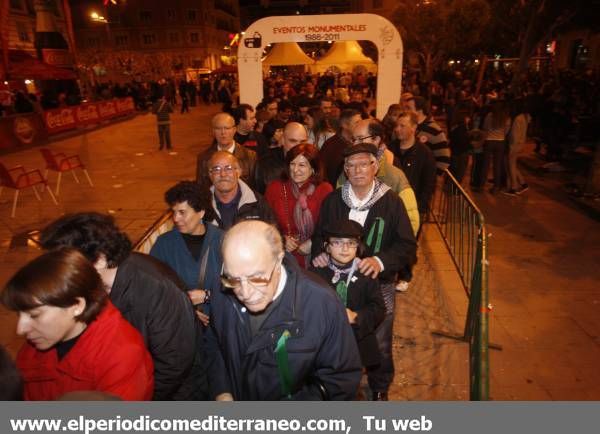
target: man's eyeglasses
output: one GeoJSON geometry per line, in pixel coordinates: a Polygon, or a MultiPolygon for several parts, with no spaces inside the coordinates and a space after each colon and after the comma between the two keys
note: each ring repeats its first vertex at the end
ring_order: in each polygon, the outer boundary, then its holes
{"type": "Polygon", "coordinates": [[[215,166],[211,168],[208,170],[210,174],[215,174],[219,175],[224,174],[230,174],[237,168],[231,165],[227,165],[225,166],[215,166]]]}
{"type": "Polygon", "coordinates": [[[220,277],[223,285],[224,286],[231,289],[237,289],[241,287],[243,281],[247,282],[250,285],[254,287],[264,287],[268,285],[271,281],[273,277],[275,271],[278,264],[280,264],[280,260],[277,259],[270,273],[268,278],[262,277],[247,277],[233,278],[226,275],[223,271],[220,277]]]}
{"type": "Polygon", "coordinates": [[[356,240],[352,240],[332,239],[328,242],[332,247],[339,248],[345,247],[352,248],[357,248],[359,244],[360,243],[356,240]]]}
{"type": "Polygon", "coordinates": [[[343,166],[349,171],[363,171],[370,167],[370,166],[374,164],[374,161],[368,161],[370,162],[351,163],[347,163],[343,166]]]}
{"type": "Polygon", "coordinates": [[[367,139],[375,137],[378,137],[374,135],[369,135],[367,136],[363,136],[353,137],[352,142],[353,143],[360,143],[367,139]]]}

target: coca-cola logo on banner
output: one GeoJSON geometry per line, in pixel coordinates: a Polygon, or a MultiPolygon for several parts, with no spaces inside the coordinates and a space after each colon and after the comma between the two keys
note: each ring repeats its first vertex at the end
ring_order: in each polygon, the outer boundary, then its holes
{"type": "Polygon", "coordinates": [[[46,63],[54,66],[63,67],[69,67],[73,66],[73,64],[70,53],[66,50],[62,49],[42,49],[42,60],[46,63]]]}
{"type": "Polygon", "coordinates": [[[76,117],[79,122],[86,122],[95,121],[99,120],[100,116],[98,112],[97,104],[84,104],[86,105],[81,105],[77,107],[76,112],[76,117]]]}
{"type": "Polygon", "coordinates": [[[35,137],[36,133],[36,129],[31,120],[25,117],[18,117],[14,119],[13,131],[15,135],[20,142],[26,144],[32,143],[35,137]]]}
{"type": "Polygon", "coordinates": [[[102,102],[98,104],[98,108],[100,116],[100,117],[105,118],[114,117],[117,113],[115,105],[112,101],[107,101],[109,102],[102,102]]]}
{"type": "Polygon", "coordinates": [[[66,109],[54,110],[45,112],[45,116],[46,124],[49,129],[56,129],[64,127],[70,127],[71,125],[75,125],[76,122],[74,114],[74,110],[70,108],[64,108],[66,109]]]}
{"type": "Polygon", "coordinates": [[[133,99],[131,98],[127,98],[123,99],[120,99],[116,100],[117,111],[120,113],[133,111],[134,110],[134,106],[133,99]]]}

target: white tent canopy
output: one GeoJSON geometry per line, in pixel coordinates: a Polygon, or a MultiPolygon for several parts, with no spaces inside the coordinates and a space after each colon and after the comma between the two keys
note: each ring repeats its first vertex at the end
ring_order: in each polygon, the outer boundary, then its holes
{"type": "Polygon", "coordinates": [[[360,46],[357,41],[339,41],[333,43],[329,51],[311,67],[311,72],[315,73],[318,72],[322,73],[334,66],[337,71],[344,72],[351,72],[357,68],[366,70],[368,72],[377,72],[377,66],[370,58],[364,55],[360,46]]]}
{"type": "Polygon", "coordinates": [[[310,65],[314,64],[314,60],[304,53],[304,52],[296,42],[285,42],[274,44],[269,53],[262,60],[263,66],[273,66],[296,65],[310,65]]]}

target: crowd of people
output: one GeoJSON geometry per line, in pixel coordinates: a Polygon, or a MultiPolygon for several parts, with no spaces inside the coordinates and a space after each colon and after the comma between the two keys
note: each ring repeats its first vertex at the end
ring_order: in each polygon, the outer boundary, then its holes
{"type": "Polygon", "coordinates": [[[117,98],[131,97],[137,110],[147,110],[164,95],[173,106],[180,104],[182,113],[199,104],[232,103],[236,98],[235,82],[229,74],[213,74],[201,76],[196,80],[169,78],[148,81],[134,80],[123,83],[117,83],[110,81],[91,84],[84,84],[80,87],[73,81],[61,82],[63,87],[48,87],[37,92],[29,92],[24,89],[7,89],[0,91],[0,117],[18,114],[37,112],[58,108],[78,105],[84,102],[92,102],[117,98]]]}
{"type": "Polygon", "coordinates": [[[536,145],[535,151],[545,160],[543,168],[549,171],[565,171],[564,163],[579,145],[593,147],[600,133],[600,77],[597,70],[587,69],[579,71],[565,70],[558,71],[547,68],[521,75],[517,81],[511,69],[500,68],[480,83],[464,71],[440,72],[434,81],[421,83],[415,76],[407,77],[405,89],[430,101],[433,115],[444,115],[452,154],[450,170],[459,181],[464,178],[469,157],[472,161],[470,184],[474,192],[481,191],[486,183],[487,169],[493,164],[494,179],[491,193],[501,192],[513,196],[525,192],[528,187],[516,163],[527,137],[534,138],[536,145]]]}
{"type": "MultiPolygon", "coordinates": [[[[529,188],[516,163],[530,128],[545,122],[531,76],[525,80],[520,91],[496,80],[484,83],[480,98],[472,82],[457,75],[442,84],[423,86],[408,76],[406,91],[380,121],[371,110],[370,100],[375,91],[372,76],[362,74],[314,77],[294,74],[267,79],[264,99],[256,107],[237,101],[226,79],[217,86],[217,97],[224,109],[210,120],[214,141],[197,158],[194,181],[180,181],[165,192],[164,198],[172,213],[173,229],[159,236],[148,255],[132,252],[131,242],[110,216],[97,213],[81,213],[63,216],[41,232],[41,243],[46,253],[23,267],[7,284],[0,299],[7,308],[19,313],[17,332],[28,340],[18,354],[10,385],[0,388],[15,399],[47,400],[82,391],[94,393],[97,399],[168,400],[357,400],[362,374],[368,378],[369,399],[385,401],[394,377],[392,334],[396,294],[409,290],[420,232],[439,177],[450,171],[460,183],[466,176],[469,156],[473,158],[470,183],[474,192],[486,187],[489,167],[494,166],[491,193],[523,194],[529,188]],[[434,115],[446,113],[446,123],[434,115]]],[[[158,120],[165,106],[175,105],[167,83],[160,84],[155,105],[158,120]]],[[[182,113],[192,94],[184,82],[179,87],[182,113]]],[[[160,146],[170,148],[163,125],[159,123],[160,146]]],[[[597,101],[580,94],[590,110],[597,101]]],[[[546,141],[551,157],[555,145],[546,141]]],[[[551,93],[556,99],[560,86],[551,93]]]]}

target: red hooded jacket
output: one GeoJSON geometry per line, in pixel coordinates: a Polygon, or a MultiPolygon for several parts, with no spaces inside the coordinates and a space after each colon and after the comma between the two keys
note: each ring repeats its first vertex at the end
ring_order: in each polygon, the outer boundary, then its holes
{"type": "Polygon", "coordinates": [[[26,400],[55,400],[68,392],[79,391],[97,391],[109,393],[125,400],[150,400],[153,392],[153,365],[151,357],[144,345],[141,335],[123,318],[118,310],[109,302],[94,321],[90,323],[73,347],[62,359],[58,360],[57,352],[54,348],[47,351],[40,351],[26,341],[17,357],[17,365],[24,379],[26,400]]]}

